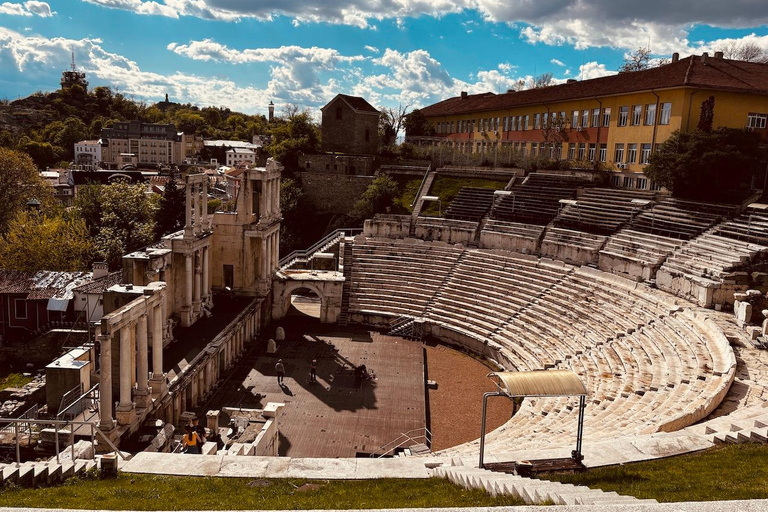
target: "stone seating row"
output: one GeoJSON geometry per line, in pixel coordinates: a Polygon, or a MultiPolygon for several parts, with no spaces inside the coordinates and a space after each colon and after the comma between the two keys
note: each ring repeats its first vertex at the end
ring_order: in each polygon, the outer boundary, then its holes
{"type": "Polygon", "coordinates": [[[630,228],[625,228],[608,238],[603,248],[599,251],[598,262],[599,268],[604,271],[623,275],[634,280],[650,280],[667,257],[681,245],[680,239],[647,233],[630,228]]]}
{"type": "Polygon", "coordinates": [[[717,281],[729,272],[746,266],[759,255],[768,252],[768,246],[757,245],[749,242],[721,236],[720,234],[706,233],[686,242],[676,251],[670,255],[660,268],[666,272],[691,276],[711,278],[717,281]]]}
{"type": "Polygon", "coordinates": [[[715,227],[714,233],[725,238],[731,238],[757,244],[768,246],[768,213],[752,208],[748,208],[746,212],[736,218],[721,223],[715,227]]]}
{"type": "Polygon", "coordinates": [[[652,201],[653,193],[615,189],[592,188],[586,190],[577,200],[577,204],[563,206],[554,221],[554,225],[598,234],[612,234],[623,224],[648,207],[650,203],[646,204],[633,203],[634,200],[652,201]]]}
{"type": "Polygon", "coordinates": [[[540,252],[543,256],[578,265],[597,263],[599,250],[604,246],[607,237],[587,232],[564,228],[550,225],[546,230],[540,246],[540,252]]]}
{"type": "Polygon", "coordinates": [[[548,224],[557,214],[560,206],[559,199],[570,199],[574,197],[577,188],[591,185],[589,181],[579,177],[541,173],[531,173],[519,187],[513,187],[511,195],[502,197],[493,207],[491,213],[492,218],[501,220],[523,222],[535,224],[548,224]]]}
{"type": "Polygon", "coordinates": [[[634,218],[630,224],[633,230],[674,238],[687,240],[700,234],[724,217],[734,214],[736,206],[711,203],[704,203],[671,198],[666,198],[634,218]]]}
{"type": "Polygon", "coordinates": [[[462,187],[457,196],[453,199],[444,212],[444,217],[449,219],[479,221],[490,209],[493,204],[495,189],[468,187],[462,187]]]}

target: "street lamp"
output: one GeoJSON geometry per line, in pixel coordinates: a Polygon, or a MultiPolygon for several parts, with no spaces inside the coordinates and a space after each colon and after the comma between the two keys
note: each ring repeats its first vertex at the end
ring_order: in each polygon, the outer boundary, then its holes
{"type": "Polygon", "coordinates": [[[441,216],[441,200],[439,196],[422,196],[423,203],[424,202],[433,202],[437,201],[438,203],[438,216],[441,216]]]}

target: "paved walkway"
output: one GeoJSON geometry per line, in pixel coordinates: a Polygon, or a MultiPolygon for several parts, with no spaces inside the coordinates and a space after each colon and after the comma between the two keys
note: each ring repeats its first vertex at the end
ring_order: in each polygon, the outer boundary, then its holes
{"type": "Polygon", "coordinates": [[[323,458],[260,457],[225,455],[195,455],[140,452],[122,467],[122,471],[129,473],[141,473],[183,476],[210,476],[256,478],[294,478],[340,480],[369,479],[392,477],[415,479],[420,478],[429,478],[431,474],[424,462],[435,462],[437,459],[407,458],[399,458],[386,460],[367,458],[341,458],[337,459],[323,458]]]}

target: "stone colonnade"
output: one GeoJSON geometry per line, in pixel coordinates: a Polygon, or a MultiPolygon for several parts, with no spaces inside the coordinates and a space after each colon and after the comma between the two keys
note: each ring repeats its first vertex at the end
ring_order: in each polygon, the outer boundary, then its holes
{"type": "Polygon", "coordinates": [[[103,317],[101,323],[101,334],[97,337],[101,348],[100,359],[101,377],[100,386],[100,430],[111,431],[115,426],[115,418],[119,426],[130,425],[136,417],[136,408],[145,409],[151,406],[153,396],[157,398],[167,391],[166,377],[163,371],[163,332],[166,315],[165,306],[166,283],[156,282],[146,287],[143,295],[103,317]],[[118,403],[113,413],[113,390],[115,386],[118,391],[118,403]],[[151,374],[148,348],[150,339],[152,344],[151,374]],[[117,387],[113,380],[117,377],[117,387]],[[116,344],[117,354],[113,353],[116,344]]]}
{"type": "Polygon", "coordinates": [[[181,414],[194,407],[213,390],[225,370],[231,367],[245,351],[245,342],[255,339],[260,329],[260,306],[263,299],[254,299],[251,304],[194,358],[168,385],[169,392],[159,403],[155,402],[154,415],[159,418],[178,426],[181,414]]]}

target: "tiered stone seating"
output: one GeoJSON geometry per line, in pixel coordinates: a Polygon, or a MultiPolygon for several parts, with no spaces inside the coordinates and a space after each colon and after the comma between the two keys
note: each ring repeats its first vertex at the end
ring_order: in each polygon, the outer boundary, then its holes
{"type": "Polygon", "coordinates": [[[402,315],[421,316],[427,304],[432,298],[464,250],[444,243],[427,242],[411,239],[401,240],[379,239],[368,239],[364,237],[357,237],[352,248],[353,255],[349,301],[349,312],[385,315],[402,315]]]}
{"type": "Polygon", "coordinates": [[[606,236],[597,235],[592,233],[550,226],[542,239],[540,253],[544,256],[570,263],[582,265],[598,262],[598,253],[605,243],[606,236]]]}
{"type": "Polygon", "coordinates": [[[622,275],[631,279],[639,281],[651,279],[667,257],[670,254],[678,248],[682,242],[680,239],[646,233],[630,228],[625,228],[609,238],[599,252],[598,263],[601,270],[622,275]]]}
{"type": "Polygon", "coordinates": [[[449,219],[479,221],[490,209],[493,204],[495,190],[491,189],[483,188],[463,187],[444,212],[444,216],[449,219]]]}
{"type": "Polygon", "coordinates": [[[621,189],[594,188],[586,190],[579,198],[576,205],[567,205],[562,208],[554,221],[555,226],[592,233],[600,235],[612,234],[623,224],[648,207],[655,197],[655,192],[625,190],[621,189]],[[636,202],[632,201],[646,201],[649,203],[636,202]]]}
{"type": "Polygon", "coordinates": [[[750,207],[741,215],[733,219],[721,223],[714,228],[713,233],[726,238],[731,238],[745,241],[761,245],[768,246],[768,212],[761,209],[750,207]]]}
{"type": "Polygon", "coordinates": [[[686,240],[694,237],[700,234],[724,217],[734,214],[739,207],[732,205],[698,202],[679,199],[669,197],[663,200],[634,218],[630,224],[632,230],[686,240]]]}
{"type": "Polygon", "coordinates": [[[520,187],[513,187],[511,195],[502,197],[492,209],[491,217],[496,219],[537,224],[547,224],[556,216],[559,210],[561,199],[572,199],[575,195],[576,188],[588,186],[592,183],[579,177],[540,173],[534,173],[529,175],[520,187]]]}
{"type": "Polygon", "coordinates": [[[497,248],[525,254],[535,253],[538,249],[539,241],[546,227],[540,225],[519,223],[488,218],[481,232],[480,241],[482,247],[497,248]]]}
{"type": "Polygon", "coordinates": [[[706,307],[714,303],[733,302],[733,292],[748,288],[748,277],[745,272],[739,273],[739,269],[748,269],[751,263],[768,255],[768,246],[720,236],[718,227],[709,232],[701,235],[684,243],[678,250],[668,257],[657,273],[656,278],[659,288],[676,295],[687,297],[706,307]],[[722,290],[723,285],[731,285],[722,290]]]}

